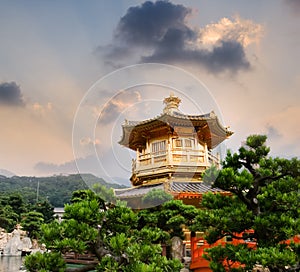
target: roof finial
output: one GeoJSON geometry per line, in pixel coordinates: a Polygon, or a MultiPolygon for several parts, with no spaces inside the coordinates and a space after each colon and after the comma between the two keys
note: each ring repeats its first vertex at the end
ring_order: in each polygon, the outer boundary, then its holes
{"type": "Polygon", "coordinates": [[[178,108],[181,101],[181,99],[175,96],[173,92],[171,92],[169,97],[166,97],[163,102],[166,104],[166,105],[163,112],[168,114],[172,114],[175,111],[179,111],[179,109],[178,108]]]}

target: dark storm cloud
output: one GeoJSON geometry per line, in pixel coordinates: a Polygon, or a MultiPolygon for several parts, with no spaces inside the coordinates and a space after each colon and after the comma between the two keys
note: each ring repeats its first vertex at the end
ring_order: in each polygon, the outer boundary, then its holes
{"type": "Polygon", "coordinates": [[[116,38],[121,41],[131,44],[136,44],[148,46],[152,45],[159,44],[169,29],[177,29],[188,30],[184,22],[185,18],[191,11],[191,10],[181,5],[175,5],[166,1],[157,1],[155,3],[148,1],[139,6],[129,8],[125,16],[121,18],[116,31],[116,38]]]}
{"type": "Polygon", "coordinates": [[[187,63],[194,65],[201,66],[212,72],[221,72],[225,70],[232,71],[237,71],[241,69],[247,69],[251,66],[245,55],[244,48],[239,42],[234,40],[218,41],[214,44],[210,50],[199,47],[198,39],[199,35],[196,30],[189,27],[186,23],[187,16],[191,14],[192,10],[182,5],[176,5],[167,1],[158,1],[154,3],[148,1],[139,6],[129,8],[126,14],[120,20],[117,27],[112,45],[98,49],[105,55],[106,61],[117,63],[123,60],[130,60],[130,64],[135,56],[138,62],[187,63]]]}
{"type": "Polygon", "coordinates": [[[300,11],[300,0],[285,0],[285,2],[289,5],[291,9],[294,14],[299,15],[300,11]]]}
{"type": "Polygon", "coordinates": [[[247,59],[243,48],[241,44],[235,41],[222,41],[219,46],[214,47],[212,51],[206,50],[192,50],[181,48],[175,48],[162,47],[155,51],[153,55],[142,59],[145,62],[156,62],[161,61],[165,62],[174,63],[178,62],[196,64],[205,66],[208,71],[215,72],[219,72],[227,70],[234,71],[250,68],[250,64],[247,59]]]}
{"type": "Polygon", "coordinates": [[[0,104],[5,105],[18,106],[22,106],[24,105],[24,101],[22,95],[20,87],[14,82],[5,82],[0,84],[0,104]]]}

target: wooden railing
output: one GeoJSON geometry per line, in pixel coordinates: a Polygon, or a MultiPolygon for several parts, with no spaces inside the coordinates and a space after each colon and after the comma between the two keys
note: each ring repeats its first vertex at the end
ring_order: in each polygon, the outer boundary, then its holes
{"type": "Polygon", "coordinates": [[[148,168],[155,167],[159,164],[178,165],[182,165],[186,164],[195,166],[196,165],[200,165],[209,167],[213,164],[219,166],[220,162],[219,157],[209,152],[207,154],[203,151],[188,149],[184,149],[176,148],[171,150],[170,155],[167,150],[157,152],[142,154],[139,155],[137,160],[133,160],[132,164],[132,168],[133,172],[141,168],[148,168]]]}
{"type": "Polygon", "coordinates": [[[66,263],[83,264],[96,264],[100,261],[96,258],[96,255],[90,253],[80,254],[72,252],[71,252],[64,254],[63,257],[66,263]]]}

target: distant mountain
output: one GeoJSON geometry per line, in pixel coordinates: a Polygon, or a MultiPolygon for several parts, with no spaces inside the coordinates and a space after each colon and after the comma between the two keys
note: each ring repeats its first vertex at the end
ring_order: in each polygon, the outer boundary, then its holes
{"type": "Polygon", "coordinates": [[[110,178],[104,177],[104,180],[112,180],[112,183],[117,184],[122,186],[131,187],[131,184],[129,179],[127,178],[118,177],[114,177],[110,178]]]}
{"type": "Polygon", "coordinates": [[[91,174],[72,174],[68,175],[56,175],[48,177],[35,177],[19,176],[7,177],[3,175],[0,176],[0,193],[11,192],[17,192],[21,194],[28,202],[33,203],[37,201],[48,199],[53,206],[58,207],[63,207],[65,203],[67,203],[70,201],[73,191],[78,190],[91,188],[95,184],[99,184],[103,185],[108,188],[125,188],[125,186],[114,183],[107,183],[103,178],[99,178],[91,174]]]}
{"type": "Polygon", "coordinates": [[[0,176],[11,177],[16,175],[12,172],[4,169],[0,169],[0,176]]]}

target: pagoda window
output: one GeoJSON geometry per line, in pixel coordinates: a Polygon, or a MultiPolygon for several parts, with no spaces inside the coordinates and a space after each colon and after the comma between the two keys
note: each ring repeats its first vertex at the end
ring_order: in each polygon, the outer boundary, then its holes
{"type": "Polygon", "coordinates": [[[182,139],[176,139],[175,142],[175,146],[178,147],[182,147],[182,139]]]}
{"type": "Polygon", "coordinates": [[[193,149],[194,147],[194,139],[186,138],[182,138],[178,139],[175,139],[174,143],[176,148],[193,149]]]}
{"type": "Polygon", "coordinates": [[[166,150],[166,142],[164,139],[163,141],[153,142],[152,145],[152,153],[157,153],[163,151],[165,152],[166,150]]]}
{"type": "Polygon", "coordinates": [[[186,139],[184,140],[185,144],[185,148],[193,148],[193,139],[186,139]]]}

